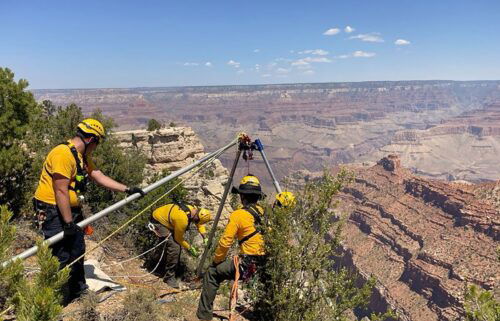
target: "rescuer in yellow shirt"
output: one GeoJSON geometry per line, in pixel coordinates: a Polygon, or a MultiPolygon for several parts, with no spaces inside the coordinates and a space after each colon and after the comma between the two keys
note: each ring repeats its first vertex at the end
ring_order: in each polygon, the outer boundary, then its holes
{"type": "Polygon", "coordinates": [[[179,285],[175,275],[176,270],[180,261],[181,247],[187,250],[190,255],[194,257],[198,257],[200,253],[196,247],[190,244],[185,240],[184,236],[191,223],[195,224],[205,244],[207,240],[205,224],[211,220],[211,214],[209,210],[202,208],[199,209],[191,205],[186,205],[181,202],[171,204],[167,204],[153,211],[150,221],[149,227],[158,237],[163,238],[167,237],[166,252],[166,260],[164,280],[168,285],[177,289],[179,285]]]}
{"type": "MultiPolygon", "coordinates": [[[[105,175],[97,169],[92,160],[92,154],[99,144],[105,137],[105,130],[102,124],[94,119],[86,119],[77,125],[76,135],[71,139],[53,148],[48,154],[44,162],[38,185],[33,200],[35,211],[45,239],[52,237],[60,232],[64,233],[63,240],[51,246],[52,253],[58,258],[61,269],[85,253],[84,233],[81,228],[76,225],[82,219],[80,203],[80,199],[83,195],[88,177],[100,185],[114,191],[125,192],[130,195],[136,193],[145,194],[139,187],[129,188],[105,175]]],[[[81,259],[71,266],[70,274],[65,293],[65,299],[66,303],[80,296],[87,288],[83,264],[85,259],[81,259]]]]}
{"type": "Polygon", "coordinates": [[[202,320],[212,320],[213,314],[213,303],[218,289],[221,283],[225,280],[233,280],[235,276],[236,268],[233,260],[225,260],[227,255],[228,251],[237,238],[240,250],[240,269],[242,274],[248,273],[250,265],[255,269],[263,265],[265,261],[265,253],[262,222],[263,209],[257,205],[258,200],[263,196],[260,183],[257,177],[249,175],[242,178],[238,188],[234,187],[232,192],[240,195],[243,208],[236,210],[230,214],[228,223],[220,240],[214,255],[213,262],[204,275],[203,286],[197,313],[197,317],[202,320]]]}

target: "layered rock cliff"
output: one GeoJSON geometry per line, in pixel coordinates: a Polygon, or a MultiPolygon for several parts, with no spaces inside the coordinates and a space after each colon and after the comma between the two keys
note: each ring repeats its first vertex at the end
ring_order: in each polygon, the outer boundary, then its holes
{"type": "Polygon", "coordinates": [[[347,256],[346,262],[364,275],[375,275],[380,283],[371,305],[373,309],[390,306],[396,309],[402,320],[458,320],[464,315],[462,304],[465,286],[473,283],[500,294],[500,263],[497,259],[496,248],[500,239],[500,212],[491,202],[478,199],[471,184],[452,184],[428,180],[412,175],[409,170],[402,167],[399,158],[395,155],[384,158],[372,167],[349,167],[355,174],[354,182],[342,190],[341,196],[341,209],[349,217],[345,229],[345,249],[347,256]]]}
{"type": "MultiPolygon", "coordinates": [[[[123,131],[115,133],[120,142],[121,147],[131,150],[140,150],[147,158],[146,173],[146,177],[150,177],[156,173],[160,173],[165,170],[171,172],[178,170],[192,163],[206,155],[204,148],[198,137],[191,128],[185,127],[172,127],[150,132],[143,130],[123,131]]],[[[180,177],[181,179],[188,178],[183,185],[189,192],[189,200],[195,204],[209,209],[215,214],[220,202],[223,192],[225,184],[228,178],[228,173],[219,160],[217,159],[204,169],[192,176],[193,172],[189,172],[180,177]]],[[[227,216],[231,209],[228,204],[223,211],[223,217],[227,216]]]]}
{"type": "MultiPolygon", "coordinates": [[[[166,88],[45,90],[34,91],[38,99],[50,99],[59,104],[77,103],[86,113],[98,107],[106,114],[113,117],[122,128],[142,128],[152,118],[168,122],[173,121],[186,124],[199,133],[204,145],[212,150],[220,146],[220,142],[230,141],[238,131],[246,131],[256,138],[260,138],[267,147],[268,157],[277,175],[281,178],[297,170],[321,171],[323,166],[356,161],[376,161],[387,153],[386,149],[402,150],[408,158],[404,161],[424,155],[439,156],[429,159],[439,159],[444,168],[433,171],[428,168],[437,165],[427,160],[421,170],[431,176],[445,177],[449,174],[455,179],[483,179],[500,174],[499,169],[489,162],[475,168],[471,174],[463,170],[473,163],[467,161],[467,156],[473,155],[480,147],[463,151],[464,160],[457,163],[446,148],[439,154],[439,146],[460,146],[460,138],[438,135],[436,148],[423,142],[423,146],[403,149],[396,145],[385,148],[395,142],[394,135],[400,131],[425,130],[466,112],[479,109],[500,99],[500,81],[477,81],[465,82],[443,81],[402,81],[398,82],[374,82],[303,84],[166,88]]],[[[256,160],[251,172],[266,178],[266,171],[262,162],[256,160]]],[[[232,156],[224,155],[222,159],[225,166],[230,166],[232,156]]],[[[487,142],[493,152],[500,150],[499,144],[487,142]]],[[[484,146],[474,140],[469,140],[473,146],[484,146]]],[[[470,127],[471,132],[477,132],[476,127],[470,127]]],[[[485,128],[484,133],[495,133],[485,128]]]]}

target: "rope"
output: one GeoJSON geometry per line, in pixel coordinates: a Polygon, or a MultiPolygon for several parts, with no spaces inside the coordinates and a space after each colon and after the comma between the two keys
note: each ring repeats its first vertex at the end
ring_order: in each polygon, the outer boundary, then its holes
{"type": "Polygon", "coordinates": [[[162,244],[166,242],[168,238],[165,238],[165,239],[153,247],[142,253],[134,257],[124,260],[111,264],[102,264],[101,267],[108,267],[122,264],[139,258],[152,251],[158,247],[162,244]]]}
{"type": "MultiPolygon", "coordinates": [[[[141,275],[122,275],[124,276],[118,275],[109,275],[109,277],[113,278],[123,278],[127,277],[129,278],[134,277],[141,278],[145,277],[154,273],[159,266],[163,258],[166,248],[166,244],[167,246],[166,242],[163,248],[162,253],[156,265],[153,269],[153,270],[145,274],[141,275]]],[[[167,239],[166,239],[160,243],[160,244],[166,241],[167,239]]]]}
{"type": "Polygon", "coordinates": [[[238,297],[238,282],[240,277],[239,268],[239,258],[236,254],[233,258],[233,260],[235,268],[235,279],[231,289],[230,298],[230,308],[229,321],[234,321],[235,319],[235,310],[238,297]]]}
{"type": "Polygon", "coordinates": [[[169,194],[179,186],[186,181],[194,176],[198,172],[210,164],[219,156],[224,152],[222,151],[212,156],[211,160],[203,164],[199,167],[189,176],[182,180],[169,190],[154,201],[137,214],[128,220],[123,224],[116,229],[91,249],[87,251],[71,262],[71,263],[66,266],[70,267],[86,255],[92,252],[101,246],[105,242],[112,237],[122,230],[149,209],[169,194]]]}

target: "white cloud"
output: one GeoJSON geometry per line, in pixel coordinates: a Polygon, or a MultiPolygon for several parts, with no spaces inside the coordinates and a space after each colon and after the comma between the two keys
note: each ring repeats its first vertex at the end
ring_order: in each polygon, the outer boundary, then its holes
{"type": "Polygon", "coordinates": [[[253,52],[255,53],[259,53],[260,51],[260,49],[254,49],[253,52]]]}
{"type": "Polygon", "coordinates": [[[304,61],[312,63],[328,63],[332,62],[329,58],[323,57],[307,57],[303,59],[305,60],[304,61]]]}
{"type": "Polygon", "coordinates": [[[290,72],[290,70],[288,69],[283,68],[279,67],[281,68],[276,69],[276,72],[279,74],[286,74],[290,72]]]}
{"type": "Polygon", "coordinates": [[[268,78],[272,76],[271,74],[262,74],[263,79],[264,78],[268,78]]]}
{"type": "Polygon", "coordinates": [[[377,54],[371,52],[357,51],[356,50],[353,54],[353,57],[357,57],[368,58],[373,57],[377,54]]]}
{"type": "Polygon", "coordinates": [[[236,68],[240,68],[240,63],[233,60],[229,60],[227,63],[227,64],[236,68]]]}
{"type": "Polygon", "coordinates": [[[240,74],[244,73],[244,70],[241,69],[237,71],[237,74],[240,74]]]}
{"type": "Polygon", "coordinates": [[[340,29],[338,28],[331,28],[327,30],[322,34],[325,35],[330,36],[335,35],[339,33],[340,33],[340,29]]]}
{"type": "Polygon", "coordinates": [[[182,65],[187,66],[198,66],[199,64],[200,63],[192,62],[186,62],[182,65]]]}
{"type": "Polygon", "coordinates": [[[260,71],[260,64],[255,64],[255,69],[256,71],[260,71]]]}
{"type": "Polygon", "coordinates": [[[312,75],[316,73],[312,70],[307,70],[302,74],[307,75],[312,75]]]}
{"type": "Polygon", "coordinates": [[[304,61],[303,59],[299,59],[299,60],[292,62],[292,64],[290,65],[294,66],[298,66],[309,65],[309,62],[304,61]]]}
{"type": "Polygon", "coordinates": [[[296,60],[290,64],[293,66],[305,66],[310,64],[311,63],[328,63],[332,62],[332,60],[326,57],[307,57],[296,60]]]}
{"type": "Polygon", "coordinates": [[[210,62],[206,62],[205,65],[207,67],[212,67],[212,63],[210,62]]]}
{"type": "Polygon", "coordinates": [[[355,36],[352,36],[348,39],[358,39],[365,42],[384,42],[379,33],[373,32],[375,33],[363,34],[359,34],[355,36]]]}
{"type": "Polygon", "coordinates": [[[350,57],[350,55],[344,54],[345,55],[341,55],[337,56],[337,58],[342,59],[346,59],[350,57]]]}
{"type": "Polygon", "coordinates": [[[298,52],[300,54],[308,54],[324,56],[324,55],[328,55],[329,53],[328,51],[321,49],[316,49],[314,50],[306,50],[298,52]]]}
{"type": "Polygon", "coordinates": [[[350,33],[354,31],[355,31],[355,29],[349,26],[346,26],[344,30],[346,33],[350,33]]]}
{"type": "Polygon", "coordinates": [[[294,52],[295,54],[295,50],[290,50],[289,52],[293,54],[294,52]]]}
{"type": "Polygon", "coordinates": [[[409,41],[404,39],[397,39],[394,43],[394,44],[399,46],[408,45],[412,42],[409,41]]]}

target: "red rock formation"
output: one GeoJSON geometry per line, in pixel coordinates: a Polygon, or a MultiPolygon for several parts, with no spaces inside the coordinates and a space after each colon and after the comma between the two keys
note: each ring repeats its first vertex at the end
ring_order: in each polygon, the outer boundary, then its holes
{"type": "Polygon", "coordinates": [[[455,320],[463,315],[462,301],[465,284],[474,283],[491,290],[498,290],[500,283],[500,264],[496,259],[496,247],[500,238],[500,212],[489,203],[477,198],[469,185],[450,184],[442,182],[426,180],[415,176],[402,167],[397,156],[392,155],[379,161],[377,165],[367,168],[353,167],[356,179],[341,192],[341,210],[349,216],[345,231],[345,247],[352,265],[364,275],[374,274],[379,281],[377,297],[372,303],[372,309],[389,304],[398,311],[402,320],[455,320]]]}

